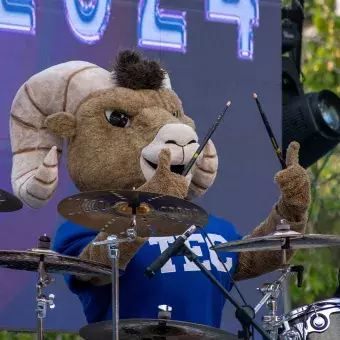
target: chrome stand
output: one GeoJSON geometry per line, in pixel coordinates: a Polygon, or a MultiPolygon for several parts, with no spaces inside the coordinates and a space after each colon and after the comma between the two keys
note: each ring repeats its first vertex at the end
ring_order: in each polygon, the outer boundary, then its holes
{"type": "MultiPolygon", "coordinates": [[[[107,245],[108,253],[109,258],[111,259],[112,271],[111,277],[112,281],[112,326],[113,340],[119,340],[119,254],[119,243],[127,242],[131,242],[135,240],[137,236],[135,228],[126,230],[127,238],[121,239],[117,238],[117,236],[113,235],[108,236],[106,240],[97,242],[93,242],[93,245],[98,246],[103,245],[107,245]]],[[[133,218],[132,225],[134,228],[136,225],[136,220],[137,219],[133,218]]]]}
{"type": "Polygon", "coordinates": [[[269,334],[272,340],[277,340],[279,335],[278,333],[283,324],[282,317],[277,315],[277,300],[281,292],[285,293],[285,288],[288,286],[287,281],[288,277],[297,273],[297,283],[298,287],[302,287],[302,278],[304,268],[303,266],[287,265],[287,250],[291,250],[290,241],[291,238],[299,237],[301,234],[291,231],[290,227],[285,220],[281,220],[281,224],[277,226],[277,231],[271,235],[280,239],[282,243],[281,247],[282,253],[282,273],[278,280],[277,280],[272,283],[263,284],[258,290],[264,295],[260,302],[254,307],[255,315],[265,303],[269,314],[263,317],[263,327],[269,334]]]}
{"type": "Polygon", "coordinates": [[[270,337],[274,340],[278,339],[278,330],[281,324],[281,317],[277,315],[277,300],[281,292],[284,281],[293,273],[292,270],[294,266],[286,265],[282,269],[282,274],[279,279],[272,283],[267,283],[262,285],[262,287],[257,289],[264,295],[260,302],[256,305],[254,309],[256,315],[261,308],[265,303],[269,313],[263,317],[263,328],[269,333],[270,337]]]}
{"type": "Polygon", "coordinates": [[[44,269],[44,258],[43,260],[44,255],[42,255],[39,264],[38,275],[38,280],[36,285],[37,291],[37,299],[36,297],[37,305],[36,311],[37,315],[37,334],[38,340],[44,340],[43,324],[43,320],[46,316],[47,310],[48,305],[52,310],[55,306],[54,301],[54,295],[52,294],[49,295],[48,298],[43,294],[43,288],[47,287],[50,283],[55,280],[47,275],[44,269]]]}

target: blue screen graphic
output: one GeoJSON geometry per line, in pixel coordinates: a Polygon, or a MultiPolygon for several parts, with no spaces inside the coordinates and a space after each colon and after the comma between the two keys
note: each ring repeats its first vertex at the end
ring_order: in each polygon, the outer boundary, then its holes
{"type": "MultiPolygon", "coordinates": [[[[168,10],[160,7],[160,0],[139,0],[137,21],[138,31],[138,47],[160,50],[168,50],[185,53],[187,49],[187,30],[191,28],[187,26],[185,11],[168,10]]],[[[242,59],[253,59],[254,32],[254,28],[259,26],[259,11],[258,0],[205,0],[204,9],[204,15],[208,21],[216,21],[228,24],[237,24],[236,48],[238,57],[242,59]]],[[[92,44],[99,41],[102,37],[109,22],[111,10],[111,0],[63,0],[68,25],[76,38],[85,43],[92,44]]],[[[0,28],[11,31],[28,32],[35,35],[35,5],[33,0],[0,0],[0,28]]]]}

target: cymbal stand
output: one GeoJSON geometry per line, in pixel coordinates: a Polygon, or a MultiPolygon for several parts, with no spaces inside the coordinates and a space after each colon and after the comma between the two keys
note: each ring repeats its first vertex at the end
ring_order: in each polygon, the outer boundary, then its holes
{"type": "Polygon", "coordinates": [[[279,279],[271,283],[267,283],[263,284],[261,288],[258,288],[264,295],[260,302],[254,307],[255,315],[260,310],[262,306],[266,304],[269,314],[263,317],[263,327],[270,335],[271,339],[276,340],[278,337],[278,329],[280,325],[281,319],[277,314],[277,300],[282,290],[282,286],[284,281],[292,274],[292,270],[293,266],[285,265],[282,269],[282,274],[279,279]]]}
{"type": "Polygon", "coordinates": [[[278,280],[277,280],[272,283],[266,283],[261,286],[263,287],[256,289],[265,295],[254,308],[255,315],[265,303],[270,315],[263,316],[263,327],[270,335],[271,339],[275,340],[278,339],[278,331],[282,323],[282,318],[277,315],[277,300],[280,294],[283,290],[284,285],[289,276],[297,273],[297,283],[298,287],[302,287],[303,274],[304,268],[303,266],[289,265],[287,263],[287,250],[291,250],[290,237],[284,236],[290,232],[290,226],[286,224],[286,220],[281,220],[281,224],[277,226],[277,234],[282,243],[281,247],[282,253],[282,273],[278,280]]]}
{"type": "MultiPolygon", "coordinates": [[[[43,324],[43,320],[46,316],[47,310],[48,305],[52,310],[55,306],[54,301],[55,296],[51,293],[47,298],[43,293],[43,288],[47,287],[50,283],[54,282],[54,278],[50,277],[45,271],[44,266],[44,255],[41,254],[38,269],[38,278],[36,286],[37,290],[37,294],[36,298],[37,304],[36,310],[37,318],[37,334],[38,340],[44,340],[43,324]]],[[[50,248],[51,242],[50,238],[45,234],[44,236],[40,236],[38,242],[38,246],[36,250],[48,252],[50,248]]],[[[34,251],[34,249],[31,250],[34,251]]]]}
{"type": "Polygon", "coordinates": [[[249,330],[251,325],[255,328],[263,338],[265,340],[270,340],[270,338],[264,329],[259,325],[255,319],[255,315],[252,309],[248,306],[241,306],[231,295],[224,287],[199,260],[197,255],[193,252],[183,243],[178,249],[178,253],[173,256],[186,256],[189,261],[194,263],[200,270],[220,291],[224,296],[236,309],[235,315],[240,322],[244,330],[243,332],[244,338],[248,340],[252,335],[249,330]]]}
{"type": "MultiPolygon", "coordinates": [[[[112,340],[119,340],[119,255],[120,257],[119,248],[119,244],[126,242],[132,242],[136,239],[137,235],[136,230],[136,214],[134,213],[132,217],[132,222],[131,224],[132,228],[126,231],[127,238],[119,238],[115,235],[108,236],[106,240],[97,242],[93,242],[93,245],[98,246],[103,245],[107,245],[108,255],[111,260],[112,272],[111,276],[112,286],[112,324],[113,328],[112,331],[113,335],[112,340]]],[[[131,210],[135,211],[134,206],[131,210]]]]}
{"type": "Polygon", "coordinates": [[[38,273],[38,280],[36,285],[37,291],[37,299],[36,297],[37,305],[36,311],[37,315],[37,334],[38,340],[44,340],[43,324],[43,320],[46,316],[47,310],[48,305],[52,310],[55,306],[54,301],[54,295],[50,294],[47,298],[43,293],[43,288],[47,287],[51,283],[55,280],[47,275],[44,269],[44,255],[42,255],[40,259],[38,273]]]}

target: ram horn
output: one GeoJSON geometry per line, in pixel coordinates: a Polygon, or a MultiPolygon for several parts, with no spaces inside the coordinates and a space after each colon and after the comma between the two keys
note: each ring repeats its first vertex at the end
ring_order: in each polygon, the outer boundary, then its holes
{"type": "Polygon", "coordinates": [[[13,158],[11,180],[13,191],[27,206],[37,209],[46,204],[51,198],[56,190],[58,182],[58,164],[61,158],[63,139],[54,135],[46,128],[44,122],[47,116],[61,111],[74,114],[80,102],[95,91],[108,89],[114,86],[113,80],[110,72],[90,63],[82,61],[72,61],[53,66],[33,76],[20,88],[15,97],[12,105],[10,119],[10,135],[13,158]]]}

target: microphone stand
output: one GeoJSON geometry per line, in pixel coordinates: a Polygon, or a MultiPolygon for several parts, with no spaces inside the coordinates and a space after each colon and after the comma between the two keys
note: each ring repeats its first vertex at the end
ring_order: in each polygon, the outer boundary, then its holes
{"type": "Polygon", "coordinates": [[[188,260],[196,264],[196,265],[200,270],[213,284],[217,286],[226,299],[231,302],[231,303],[236,309],[235,315],[241,324],[244,331],[239,333],[239,338],[242,338],[246,340],[249,340],[252,334],[250,331],[250,327],[251,325],[262,335],[264,340],[270,340],[269,336],[263,328],[254,320],[255,314],[253,310],[250,306],[241,306],[220,283],[205,267],[198,259],[198,256],[191,251],[184,243],[178,248],[177,255],[175,252],[174,256],[187,256],[188,260]]]}

